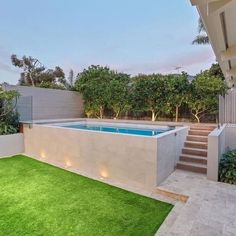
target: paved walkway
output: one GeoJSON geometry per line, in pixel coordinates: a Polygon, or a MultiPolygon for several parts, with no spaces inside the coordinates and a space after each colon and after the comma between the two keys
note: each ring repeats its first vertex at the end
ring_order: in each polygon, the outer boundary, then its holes
{"type": "Polygon", "coordinates": [[[161,186],[162,189],[190,196],[186,203],[177,202],[174,208],[161,227],[156,235],[157,236],[236,236],[236,186],[222,183],[219,183],[207,180],[205,175],[191,173],[179,170],[176,170],[161,186]]]}

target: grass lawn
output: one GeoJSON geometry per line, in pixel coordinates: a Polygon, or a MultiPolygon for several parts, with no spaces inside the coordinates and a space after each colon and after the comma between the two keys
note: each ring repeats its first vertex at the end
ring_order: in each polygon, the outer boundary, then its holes
{"type": "Polygon", "coordinates": [[[173,207],[172,205],[141,196],[76,174],[48,165],[24,156],[19,155],[10,158],[0,159],[0,235],[9,236],[30,236],[39,235],[46,236],[65,236],[69,235],[84,236],[107,236],[105,235],[120,236],[132,235],[137,236],[153,236],[173,207]]]}

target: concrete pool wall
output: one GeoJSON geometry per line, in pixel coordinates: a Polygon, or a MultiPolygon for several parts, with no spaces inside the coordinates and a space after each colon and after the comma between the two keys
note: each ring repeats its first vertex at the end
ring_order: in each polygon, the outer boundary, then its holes
{"type": "Polygon", "coordinates": [[[145,190],[150,190],[159,184],[174,171],[175,165],[179,156],[185,140],[188,131],[188,127],[180,127],[174,130],[152,137],[148,137],[100,132],[92,132],[83,130],[67,129],[62,127],[34,124],[31,127],[25,123],[24,128],[25,154],[50,163],[66,167],[70,167],[89,176],[99,179],[109,180],[145,190]]]}

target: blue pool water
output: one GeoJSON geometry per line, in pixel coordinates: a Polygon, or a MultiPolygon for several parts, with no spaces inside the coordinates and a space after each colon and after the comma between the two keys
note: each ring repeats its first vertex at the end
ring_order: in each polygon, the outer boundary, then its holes
{"type": "Polygon", "coordinates": [[[63,127],[67,128],[71,128],[83,130],[88,130],[92,131],[105,132],[115,133],[126,134],[134,135],[147,136],[155,136],[162,133],[166,132],[173,129],[173,128],[160,129],[156,129],[138,128],[125,127],[115,126],[110,126],[94,124],[74,124],[72,125],[63,125],[63,127]]]}

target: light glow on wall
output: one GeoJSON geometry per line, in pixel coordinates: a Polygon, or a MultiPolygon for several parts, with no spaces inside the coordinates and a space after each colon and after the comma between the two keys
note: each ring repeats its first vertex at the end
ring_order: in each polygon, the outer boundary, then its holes
{"type": "Polygon", "coordinates": [[[108,178],[109,175],[107,170],[104,169],[100,171],[101,179],[103,179],[108,178]]]}
{"type": "Polygon", "coordinates": [[[66,167],[71,167],[72,165],[71,161],[70,160],[66,160],[65,165],[66,163],[66,167]]]}
{"type": "Polygon", "coordinates": [[[41,158],[46,158],[46,155],[44,151],[40,151],[42,152],[40,154],[41,158]]]}

